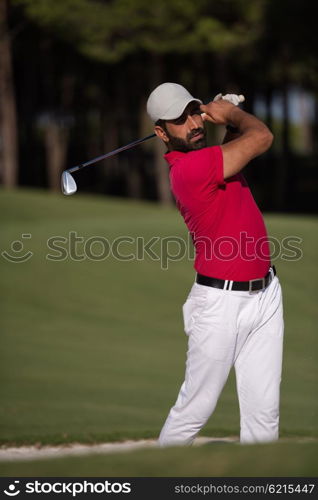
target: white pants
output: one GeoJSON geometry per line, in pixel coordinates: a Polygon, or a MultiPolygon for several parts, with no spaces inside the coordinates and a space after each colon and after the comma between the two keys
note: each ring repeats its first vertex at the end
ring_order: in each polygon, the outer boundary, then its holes
{"type": "Polygon", "coordinates": [[[185,333],[189,336],[185,380],[180,390],[176,403],[171,409],[160,435],[159,442],[160,446],[190,444],[215,409],[219,397],[233,365],[235,369],[240,412],[240,441],[246,443],[272,441],[278,439],[279,415],[279,392],[281,377],[284,323],[283,319],[282,296],[279,280],[276,276],[265,290],[252,293],[217,289],[195,283],[183,307],[185,333]]]}

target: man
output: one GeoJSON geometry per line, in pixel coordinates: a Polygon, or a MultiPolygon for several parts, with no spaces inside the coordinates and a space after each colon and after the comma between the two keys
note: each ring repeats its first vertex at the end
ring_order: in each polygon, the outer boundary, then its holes
{"type": "Polygon", "coordinates": [[[190,444],[213,412],[232,366],[235,366],[240,413],[240,441],[244,443],[272,441],[278,439],[279,415],[279,391],[281,376],[283,337],[282,293],[275,269],[271,267],[268,241],[264,221],[241,172],[250,160],[266,151],[271,145],[273,137],[268,128],[257,118],[224,99],[218,99],[204,105],[179,84],[163,83],[150,94],[147,104],[147,112],[155,123],[155,132],[168,148],[165,158],[169,164],[171,187],[178,207],[192,236],[196,251],[195,268],[196,280],[183,307],[184,327],[189,338],[185,377],[176,402],[170,411],[159,438],[159,445],[190,444]],[[222,146],[207,147],[204,121],[227,126],[228,130],[222,146]]]}

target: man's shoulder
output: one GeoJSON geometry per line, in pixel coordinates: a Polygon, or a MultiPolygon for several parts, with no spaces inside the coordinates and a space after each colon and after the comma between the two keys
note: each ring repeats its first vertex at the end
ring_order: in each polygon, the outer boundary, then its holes
{"type": "Polygon", "coordinates": [[[202,148],[198,150],[188,151],[190,152],[171,151],[164,155],[165,158],[169,165],[172,166],[176,164],[192,164],[198,162],[211,161],[215,156],[215,160],[222,152],[220,146],[207,146],[209,147],[202,148]]]}
{"type": "Polygon", "coordinates": [[[174,187],[175,186],[185,186],[192,191],[195,189],[203,189],[208,185],[212,185],[216,186],[224,184],[223,169],[223,160],[222,151],[219,146],[211,146],[196,151],[192,151],[188,153],[179,153],[175,156],[172,151],[169,158],[170,172],[170,179],[174,187]]]}

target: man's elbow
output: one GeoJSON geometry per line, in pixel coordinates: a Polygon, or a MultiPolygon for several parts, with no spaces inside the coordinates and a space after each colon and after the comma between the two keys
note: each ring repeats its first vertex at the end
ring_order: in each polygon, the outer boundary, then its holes
{"type": "Polygon", "coordinates": [[[265,127],[260,130],[259,130],[257,135],[258,135],[256,143],[257,143],[258,154],[261,154],[267,151],[271,146],[273,142],[274,138],[274,136],[272,132],[266,127],[265,127]]]}
{"type": "Polygon", "coordinates": [[[266,150],[268,150],[271,146],[273,142],[274,138],[274,136],[272,132],[268,129],[266,131],[266,140],[265,138],[266,146],[266,150]]]}

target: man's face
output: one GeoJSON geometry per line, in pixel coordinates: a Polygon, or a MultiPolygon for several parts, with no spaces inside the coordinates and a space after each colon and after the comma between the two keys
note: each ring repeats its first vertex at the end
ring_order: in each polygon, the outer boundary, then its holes
{"type": "Polygon", "coordinates": [[[170,151],[174,150],[183,152],[187,152],[200,149],[206,147],[206,133],[201,115],[200,104],[194,101],[194,102],[189,103],[182,115],[178,118],[174,120],[166,120],[163,127],[156,126],[155,129],[159,136],[166,144],[169,150],[170,151]]]}

